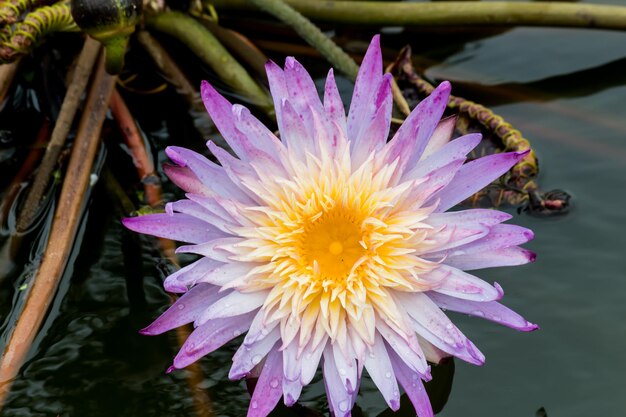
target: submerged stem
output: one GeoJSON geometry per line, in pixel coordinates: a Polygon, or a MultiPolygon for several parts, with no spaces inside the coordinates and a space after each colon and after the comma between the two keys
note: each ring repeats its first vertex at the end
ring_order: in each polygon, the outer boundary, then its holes
{"type": "MultiPolygon", "coordinates": [[[[437,26],[457,25],[464,26],[472,25],[491,26],[545,26],[578,27],[626,30],[626,6],[567,3],[561,2],[513,2],[503,1],[487,2],[465,1],[428,2],[368,1],[331,1],[285,0],[286,3],[305,16],[320,21],[366,25],[384,25],[403,26],[414,25],[437,26]]],[[[250,0],[211,0],[211,4],[219,9],[250,10],[250,0]]]]}

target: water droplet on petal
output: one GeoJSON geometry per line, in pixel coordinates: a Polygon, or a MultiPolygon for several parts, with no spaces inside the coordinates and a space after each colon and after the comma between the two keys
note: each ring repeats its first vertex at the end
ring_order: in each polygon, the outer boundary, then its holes
{"type": "Polygon", "coordinates": [[[444,343],[445,343],[449,345],[453,345],[454,343],[453,339],[449,337],[446,337],[443,339],[444,343]]]}
{"type": "Polygon", "coordinates": [[[485,315],[483,311],[477,310],[475,310],[470,313],[473,315],[479,317],[484,317],[485,315]]]}
{"type": "Polygon", "coordinates": [[[270,386],[273,388],[277,388],[279,384],[279,383],[277,379],[272,379],[270,383],[270,386]]]}
{"type": "Polygon", "coordinates": [[[256,365],[261,361],[262,357],[262,355],[254,355],[252,358],[252,362],[255,366],[256,365]]]}
{"type": "Polygon", "coordinates": [[[348,405],[349,405],[347,400],[344,400],[339,403],[339,407],[340,411],[345,412],[348,410],[348,405]]]}
{"type": "Polygon", "coordinates": [[[499,316],[495,315],[491,317],[493,318],[492,319],[495,321],[500,321],[503,319],[499,316]]]}
{"type": "Polygon", "coordinates": [[[258,404],[256,400],[255,400],[251,402],[251,407],[254,409],[258,408],[258,404]]]}
{"type": "Polygon", "coordinates": [[[386,372],[385,377],[387,378],[391,378],[391,373],[390,372],[386,372]]]}
{"type": "Polygon", "coordinates": [[[178,305],[178,309],[181,310],[183,310],[185,307],[184,303],[179,303],[178,305]]]}
{"type": "Polygon", "coordinates": [[[346,370],[344,368],[340,368],[339,370],[339,374],[343,376],[347,375],[346,374],[346,370]]]}
{"type": "Polygon", "coordinates": [[[237,329],[233,331],[233,336],[237,337],[237,336],[241,335],[241,331],[237,329]]]}
{"type": "Polygon", "coordinates": [[[449,324],[446,324],[446,329],[447,329],[449,330],[453,328],[453,325],[451,323],[447,323],[449,324]]]}

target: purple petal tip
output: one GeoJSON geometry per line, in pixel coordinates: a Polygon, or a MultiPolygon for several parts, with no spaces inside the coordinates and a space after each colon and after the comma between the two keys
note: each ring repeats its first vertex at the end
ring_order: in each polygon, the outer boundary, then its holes
{"type": "Polygon", "coordinates": [[[169,366],[165,372],[166,374],[170,374],[171,373],[175,370],[177,369],[174,365],[170,365],[172,366],[169,366]]]}
{"type": "Polygon", "coordinates": [[[500,300],[504,295],[504,291],[502,287],[496,282],[494,282],[494,288],[495,286],[497,293],[498,291],[498,296],[496,300],[500,300]]]}
{"type": "Polygon", "coordinates": [[[389,406],[390,404],[390,407],[394,412],[399,410],[400,406],[400,401],[395,399],[393,400],[391,400],[389,406]]]}
{"type": "Polygon", "coordinates": [[[530,230],[527,230],[523,232],[523,233],[526,239],[529,241],[533,239],[534,239],[534,232],[530,230]]]}
{"type": "Polygon", "coordinates": [[[149,328],[150,326],[147,327],[142,329],[137,332],[140,334],[146,336],[152,335],[149,330],[149,328]]]}
{"type": "Polygon", "coordinates": [[[522,331],[527,332],[529,332],[541,329],[539,325],[528,322],[526,323],[528,324],[524,327],[519,329],[522,331]]]}
{"type": "Polygon", "coordinates": [[[536,253],[529,250],[525,250],[525,253],[527,257],[529,263],[531,263],[535,262],[537,257],[536,253]]]}

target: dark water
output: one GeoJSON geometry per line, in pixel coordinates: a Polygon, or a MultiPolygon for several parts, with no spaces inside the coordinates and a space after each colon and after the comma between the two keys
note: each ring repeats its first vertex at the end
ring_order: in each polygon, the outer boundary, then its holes
{"type": "MultiPolygon", "coordinates": [[[[418,38],[422,57],[432,64],[426,74],[434,79],[452,79],[455,92],[490,106],[529,137],[541,163],[540,185],[545,189],[563,188],[573,195],[573,209],[564,217],[544,219],[517,214],[513,222],[533,228],[537,238],[527,246],[538,253],[538,262],[529,266],[482,271],[481,276],[499,282],[505,289],[505,303],[540,325],[542,329],[528,335],[475,319],[459,316],[454,320],[487,356],[487,363],[481,368],[457,362],[452,391],[441,416],[530,417],[542,406],[550,417],[617,416],[626,414],[626,398],[623,394],[626,344],[626,255],[626,216],[622,213],[626,204],[626,58],[626,33],[546,29],[517,29],[480,40],[427,46],[427,35],[407,35],[409,43],[418,38]]],[[[143,250],[139,251],[133,236],[122,229],[116,211],[100,185],[96,185],[73,265],[66,274],[44,331],[13,387],[2,416],[190,416],[195,414],[184,370],[166,376],[165,372],[175,352],[175,334],[154,338],[138,336],[137,331],[164,309],[170,300],[161,288],[163,270],[168,268],[150,239],[141,238],[143,250]]],[[[206,378],[197,389],[208,391],[216,416],[244,416],[249,399],[244,383],[228,381],[226,377],[234,345],[230,345],[200,361],[206,378]]],[[[159,161],[163,159],[162,148],[166,143],[201,144],[184,122],[158,112],[139,121],[152,138],[159,161]],[[163,129],[167,128],[172,138],[168,141],[163,129]]],[[[34,247],[8,281],[0,283],[2,332],[12,325],[10,307],[20,302],[20,287],[29,282],[39,255],[34,247]]],[[[375,416],[386,410],[382,398],[367,381],[357,402],[364,416],[375,416]]],[[[304,391],[302,404],[327,415],[322,383],[318,380],[304,391]]],[[[167,198],[174,198],[175,191],[166,183],[167,198]]],[[[121,152],[110,147],[109,156],[121,152]]]]}

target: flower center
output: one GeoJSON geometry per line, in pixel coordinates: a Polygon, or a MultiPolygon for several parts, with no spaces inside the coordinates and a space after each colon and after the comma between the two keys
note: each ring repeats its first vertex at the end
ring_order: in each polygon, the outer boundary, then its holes
{"type": "Polygon", "coordinates": [[[301,242],[307,265],[324,278],[336,280],[341,280],[347,277],[355,264],[366,252],[359,242],[363,239],[359,224],[353,216],[341,209],[337,209],[321,215],[318,219],[308,223],[305,227],[301,242]]]}

